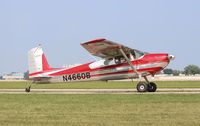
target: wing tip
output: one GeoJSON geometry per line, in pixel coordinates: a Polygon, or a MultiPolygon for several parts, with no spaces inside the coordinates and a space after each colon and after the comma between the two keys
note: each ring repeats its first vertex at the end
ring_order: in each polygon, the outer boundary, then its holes
{"type": "Polygon", "coordinates": [[[93,43],[96,43],[101,42],[107,40],[104,38],[98,38],[100,39],[95,39],[87,42],[81,43],[81,45],[93,43]]]}

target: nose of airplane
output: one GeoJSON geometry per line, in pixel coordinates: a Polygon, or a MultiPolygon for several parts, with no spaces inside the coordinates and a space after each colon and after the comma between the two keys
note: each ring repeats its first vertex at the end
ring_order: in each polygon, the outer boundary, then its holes
{"type": "Polygon", "coordinates": [[[168,58],[170,60],[174,60],[175,58],[175,56],[174,55],[170,55],[169,53],[168,58]]]}

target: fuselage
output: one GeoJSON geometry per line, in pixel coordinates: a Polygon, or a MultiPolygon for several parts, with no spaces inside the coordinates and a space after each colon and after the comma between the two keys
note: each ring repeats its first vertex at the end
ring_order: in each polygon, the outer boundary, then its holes
{"type": "MultiPolygon", "coordinates": [[[[131,68],[130,64],[125,60],[116,61],[116,59],[103,59],[101,60],[84,64],[75,67],[69,68],[53,68],[43,71],[31,73],[29,74],[29,78],[32,79],[37,82],[66,82],[83,81],[100,80],[104,81],[108,80],[129,79],[138,78],[138,74],[136,74],[136,71],[131,68]]],[[[147,53],[136,59],[130,59],[131,63],[137,71],[142,76],[154,75],[162,70],[168,65],[170,61],[173,57],[170,57],[170,55],[166,53],[162,53],[152,54],[147,53]]]]}

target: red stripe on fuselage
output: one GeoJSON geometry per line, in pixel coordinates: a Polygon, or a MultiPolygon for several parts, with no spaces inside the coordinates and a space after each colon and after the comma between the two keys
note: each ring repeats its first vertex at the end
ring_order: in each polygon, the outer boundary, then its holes
{"type": "Polygon", "coordinates": [[[43,71],[36,72],[28,74],[30,75],[28,76],[32,76],[45,73],[50,72],[51,72],[64,69],[65,68],[51,68],[51,69],[43,71]]]}
{"type": "Polygon", "coordinates": [[[84,64],[76,67],[71,68],[58,72],[51,74],[49,75],[52,76],[56,76],[70,74],[78,73],[87,71],[91,71],[90,67],[89,69],[89,64],[92,64],[90,63],[86,63],[88,64],[84,64]]]}
{"type": "MultiPolygon", "coordinates": [[[[122,74],[135,73],[135,71],[131,70],[126,71],[114,72],[110,73],[98,74],[91,75],[91,77],[102,76],[111,75],[122,74]]],[[[162,70],[162,67],[156,67],[152,68],[147,68],[138,70],[138,72],[146,72],[144,71],[151,73],[149,74],[154,74],[159,71],[162,70]]]]}

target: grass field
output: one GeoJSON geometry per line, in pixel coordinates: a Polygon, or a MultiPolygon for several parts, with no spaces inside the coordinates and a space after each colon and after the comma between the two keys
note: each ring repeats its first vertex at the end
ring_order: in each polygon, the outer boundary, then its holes
{"type": "MultiPolygon", "coordinates": [[[[83,82],[69,83],[65,83],[47,84],[33,84],[32,88],[43,89],[99,89],[120,89],[128,89],[135,88],[137,83],[137,82],[118,81],[114,81],[104,82],[98,81],[96,82],[83,82]]],[[[158,88],[200,88],[200,81],[159,81],[161,82],[156,82],[158,88]]],[[[0,82],[0,89],[23,89],[28,86],[27,82],[0,82]]]]}
{"type": "Polygon", "coordinates": [[[200,94],[181,95],[175,94],[160,95],[151,94],[123,95],[60,95],[24,94],[13,95],[5,94],[0,94],[0,126],[25,126],[29,125],[34,126],[40,126],[44,125],[53,126],[117,126],[183,126],[195,126],[200,125],[200,94]]]}
{"type": "MultiPolygon", "coordinates": [[[[52,126],[58,125],[59,126],[135,126],[147,126],[145,125],[154,126],[177,126],[200,125],[200,94],[128,94],[97,94],[83,95],[74,94],[76,95],[42,94],[0,94],[0,126],[25,126],[29,125],[34,126],[41,126],[45,125],[52,126]]],[[[89,89],[103,88],[107,89],[112,88],[135,88],[137,82],[127,82],[112,81],[108,82],[91,82],[47,84],[37,84],[33,86],[33,88],[50,89],[54,88],[57,89],[78,89],[82,88],[89,89]]],[[[159,88],[200,88],[200,81],[185,81],[181,82],[177,81],[171,82],[156,82],[159,88]]],[[[25,82],[0,82],[0,89],[23,89],[29,85],[25,82]]]]}

